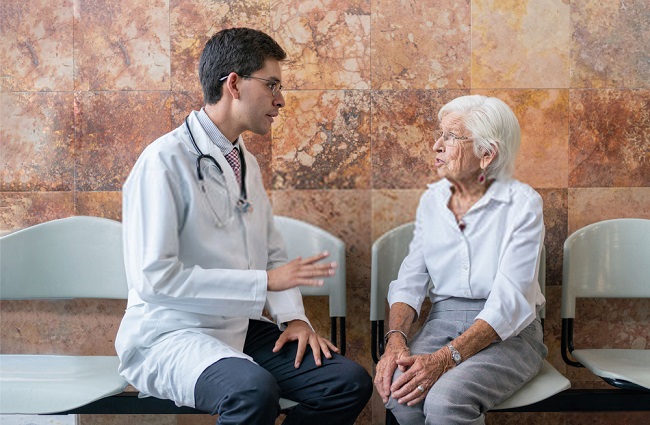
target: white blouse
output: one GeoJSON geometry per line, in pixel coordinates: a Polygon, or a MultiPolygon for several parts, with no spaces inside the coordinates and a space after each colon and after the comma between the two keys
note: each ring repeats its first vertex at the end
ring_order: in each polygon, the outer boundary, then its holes
{"type": "Polygon", "coordinates": [[[452,193],[450,182],[445,179],[430,185],[421,198],[417,211],[414,236],[397,278],[390,284],[388,299],[390,305],[400,301],[409,305],[419,313],[426,294],[434,303],[453,297],[487,299],[484,308],[477,317],[492,326],[502,340],[517,334],[532,322],[545,301],[537,281],[540,255],[544,238],[543,208],[541,196],[528,185],[515,180],[495,181],[484,195],[462,218],[460,226],[451,210],[447,206],[452,193]]]}

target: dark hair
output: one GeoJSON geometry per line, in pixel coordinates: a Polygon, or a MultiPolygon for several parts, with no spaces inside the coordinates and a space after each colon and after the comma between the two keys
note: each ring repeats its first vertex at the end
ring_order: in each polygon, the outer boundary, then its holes
{"type": "Polygon", "coordinates": [[[249,75],[263,67],[266,60],[270,58],[280,61],[286,59],[286,52],[268,35],[260,31],[248,28],[232,28],[218,31],[207,41],[199,61],[199,76],[206,104],[215,104],[222,98],[222,88],[224,81],[218,81],[233,71],[239,75],[249,75]]]}

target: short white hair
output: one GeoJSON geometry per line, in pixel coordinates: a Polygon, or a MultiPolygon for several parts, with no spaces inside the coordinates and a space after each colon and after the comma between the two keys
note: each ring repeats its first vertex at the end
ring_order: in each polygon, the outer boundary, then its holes
{"type": "Polygon", "coordinates": [[[437,114],[440,121],[448,113],[456,113],[461,117],[461,121],[467,130],[471,132],[473,140],[475,154],[480,157],[486,152],[492,153],[496,152],[496,156],[486,169],[485,174],[487,178],[500,179],[510,179],[514,173],[515,161],[521,141],[521,132],[519,123],[514,113],[508,105],[498,98],[479,95],[469,95],[456,98],[444,105],[437,114]]]}

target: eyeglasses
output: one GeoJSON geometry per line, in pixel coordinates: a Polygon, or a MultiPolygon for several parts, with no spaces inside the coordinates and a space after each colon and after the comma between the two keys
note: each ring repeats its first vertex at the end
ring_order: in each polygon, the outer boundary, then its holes
{"type": "Polygon", "coordinates": [[[452,133],[445,133],[440,130],[436,130],[434,133],[435,140],[438,141],[441,137],[447,147],[457,146],[457,141],[464,142],[474,140],[470,137],[466,136],[458,136],[452,133]]]}
{"type": "MultiPolygon", "coordinates": [[[[242,78],[246,78],[259,80],[265,82],[268,88],[271,90],[272,96],[276,96],[277,93],[281,92],[284,88],[279,81],[273,80],[257,77],[246,75],[241,75],[242,78]]],[[[219,79],[220,82],[226,80],[229,76],[225,76],[219,79]]]]}

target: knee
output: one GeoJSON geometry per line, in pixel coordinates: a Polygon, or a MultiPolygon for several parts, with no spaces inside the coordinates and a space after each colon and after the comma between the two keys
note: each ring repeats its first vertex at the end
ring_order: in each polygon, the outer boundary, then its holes
{"type": "Polygon", "coordinates": [[[350,395],[353,399],[357,400],[359,404],[365,405],[371,397],[373,390],[373,384],[372,379],[366,370],[362,366],[350,360],[338,374],[337,374],[350,395]]]}
{"type": "Polygon", "coordinates": [[[269,411],[279,406],[280,390],[273,376],[266,370],[261,369],[253,373],[249,373],[242,376],[238,379],[237,388],[227,396],[228,400],[228,404],[239,407],[244,406],[249,406],[261,409],[268,409],[269,411]]]}
{"type": "Polygon", "coordinates": [[[437,418],[443,420],[449,420],[448,423],[452,423],[453,418],[463,418],[466,420],[479,418],[481,414],[478,405],[470,400],[459,396],[460,395],[457,391],[456,396],[449,394],[435,392],[435,385],[427,397],[424,403],[423,410],[425,417],[430,418],[437,418]]]}

